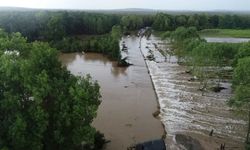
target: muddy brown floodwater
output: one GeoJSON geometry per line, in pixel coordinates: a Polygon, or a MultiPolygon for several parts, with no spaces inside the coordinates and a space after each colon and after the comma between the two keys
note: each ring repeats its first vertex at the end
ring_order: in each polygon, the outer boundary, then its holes
{"type": "Polygon", "coordinates": [[[164,130],[160,121],[154,118],[152,114],[157,110],[158,103],[152,85],[145,63],[139,48],[139,39],[135,37],[123,39],[128,47],[128,51],[125,55],[129,55],[129,62],[135,65],[125,68],[116,67],[116,62],[111,61],[103,55],[92,53],[83,54],[79,53],[63,54],[60,55],[60,59],[65,66],[75,75],[83,75],[90,74],[93,78],[93,79],[98,81],[101,87],[102,102],[98,110],[97,118],[94,120],[93,125],[95,127],[103,133],[107,139],[111,141],[106,147],[107,150],[125,150],[129,146],[136,143],[159,138],[164,134],[164,130]]]}
{"type": "MultiPolygon", "coordinates": [[[[140,40],[137,36],[124,37],[121,42],[125,44],[128,48],[128,52],[122,52],[123,57],[128,56],[128,61],[134,65],[127,68],[122,68],[116,67],[116,62],[111,61],[107,58],[100,54],[88,53],[84,55],[80,53],[61,54],[60,59],[65,66],[75,75],[83,75],[90,74],[94,80],[98,81],[101,87],[102,102],[98,110],[97,118],[94,120],[93,125],[104,134],[107,139],[112,141],[106,147],[107,150],[125,150],[127,147],[136,143],[160,138],[164,133],[161,121],[165,125],[167,147],[173,150],[180,150],[183,144],[196,143],[196,149],[200,150],[199,142],[203,150],[215,150],[219,148],[221,144],[226,143],[226,149],[233,150],[239,150],[243,149],[243,143],[246,131],[246,123],[244,119],[235,115],[231,109],[226,104],[227,100],[232,96],[231,86],[230,82],[226,81],[221,82],[221,85],[227,88],[219,93],[208,91],[202,96],[201,92],[197,90],[200,82],[188,80],[193,76],[184,72],[189,68],[179,65],[176,61],[176,57],[167,55],[169,50],[168,43],[152,35],[149,39],[143,38],[140,40]],[[161,122],[154,118],[152,114],[157,111],[158,101],[160,108],[160,116],[161,122]],[[154,56],[154,60],[145,59],[149,54],[154,56]],[[213,130],[213,136],[209,136],[210,130],[213,130]],[[162,56],[163,52],[167,57],[162,56]],[[153,84],[156,92],[154,93],[153,84]],[[156,94],[158,98],[157,102],[156,94]]],[[[210,42],[228,42],[232,43],[245,42],[240,39],[215,39],[206,39],[210,42]]]]}

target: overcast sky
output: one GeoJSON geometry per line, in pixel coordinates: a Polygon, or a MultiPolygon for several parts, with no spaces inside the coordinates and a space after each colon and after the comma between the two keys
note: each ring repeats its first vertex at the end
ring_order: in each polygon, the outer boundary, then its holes
{"type": "Polygon", "coordinates": [[[250,10],[250,0],[0,0],[0,6],[11,6],[18,7],[41,8],[48,8],[71,9],[109,9],[130,8],[148,8],[153,9],[176,10],[239,10],[243,11],[250,10]]]}

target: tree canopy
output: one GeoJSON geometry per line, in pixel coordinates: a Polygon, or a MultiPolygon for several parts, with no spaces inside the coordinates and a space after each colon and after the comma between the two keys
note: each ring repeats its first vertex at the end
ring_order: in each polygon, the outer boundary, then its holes
{"type": "Polygon", "coordinates": [[[247,116],[248,120],[248,129],[246,135],[246,143],[249,150],[250,140],[249,138],[250,134],[250,66],[250,56],[239,59],[236,67],[234,71],[233,78],[234,96],[230,99],[229,104],[230,106],[234,107],[238,110],[242,112],[247,116]]]}
{"type": "Polygon", "coordinates": [[[0,114],[0,149],[23,150],[29,149],[40,150],[44,149],[48,150],[57,149],[79,149],[82,143],[94,145],[96,130],[90,125],[96,115],[97,108],[100,103],[100,98],[99,85],[91,80],[90,76],[84,77],[75,77],[60,63],[57,57],[58,53],[57,50],[52,48],[46,43],[39,42],[27,43],[27,39],[22,37],[20,33],[13,33],[9,35],[1,31],[0,42],[0,114]]]}

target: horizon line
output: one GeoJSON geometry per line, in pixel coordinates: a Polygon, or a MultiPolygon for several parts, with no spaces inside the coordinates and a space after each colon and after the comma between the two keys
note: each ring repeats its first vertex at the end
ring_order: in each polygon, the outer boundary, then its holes
{"type": "Polygon", "coordinates": [[[101,9],[91,8],[45,8],[29,7],[12,6],[0,6],[0,8],[14,8],[25,9],[29,9],[46,10],[84,10],[101,11],[123,10],[127,10],[131,9],[137,10],[135,9],[139,10],[142,9],[140,10],[157,11],[181,11],[198,12],[222,12],[220,11],[229,12],[250,12],[250,10],[237,10],[221,9],[208,9],[204,10],[192,9],[194,10],[188,9],[165,9],[149,8],[139,8],[141,7],[135,8],[137,7],[133,8],[105,8],[101,9]]]}

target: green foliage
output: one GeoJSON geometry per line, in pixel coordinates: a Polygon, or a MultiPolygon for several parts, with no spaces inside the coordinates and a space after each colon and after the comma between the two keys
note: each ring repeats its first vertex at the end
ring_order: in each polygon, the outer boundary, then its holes
{"type": "Polygon", "coordinates": [[[245,149],[248,150],[250,150],[250,143],[246,143],[245,149]]]}
{"type": "Polygon", "coordinates": [[[189,41],[197,40],[199,41],[200,39],[198,34],[196,28],[192,27],[187,28],[183,27],[179,27],[174,31],[170,33],[170,37],[171,43],[175,51],[175,53],[179,58],[179,62],[180,60],[180,59],[184,57],[187,53],[186,49],[185,48],[187,43],[189,43],[189,41]]]}
{"type": "Polygon", "coordinates": [[[60,41],[52,42],[51,45],[57,49],[61,50],[63,52],[95,52],[104,54],[110,57],[111,59],[118,60],[120,59],[121,53],[120,55],[119,39],[115,39],[111,37],[111,35],[107,34],[109,35],[95,36],[91,36],[83,38],[79,37],[75,37],[65,38],[64,39],[60,41]]]}
{"type": "Polygon", "coordinates": [[[234,71],[233,78],[233,84],[234,92],[234,96],[230,99],[229,104],[231,107],[235,107],[238,111],[241,111],[244,115],[248,117],[248,129],[246,137],[246,144],[249,144],[250,142],[249,136],[250,132],[250,66],[249,68],[250,62],[250,57],[246,57],[238,60],[238,62],[237,66],[234,71]]]}
{"type": "Polygon", "coordinates": [[[103,134],[98,131],[97,131],[94,138],[95,139],[94,142],[94,146],[91,144],[86,144],[84,147],[84,149],[91,150],[99,150],[103,149],[103,145],[107,143],[108,142],[110,141],[106,141],[104,137],[104,134],[103,134]]]}
{"type": "Polygon", "coordinates": [[[248,15],[219,15],[221,16],[215,15],[202,14],[184,15],[171,15],[163,13],[159,13],[154,16],[154,21],[152,27],[156,30],[161,31],[165,31],[174,30],[182,26],[186,27],[190,27],[195,26],[198,30],[210,28],[233,29],[248,29],[250,25],[250,16],[248,15]]]}
{"type": "Polygon", "coordinates": [[[49,20],[47,24],[47,28],[49,28],[45,31],[47,36],[48,40],[59,40],[63,38],[66,34],[65,27],[63,23],[64,19],[63,21],[62,15],[54,15],[56,16],[52,16],[49,20]]]}
{"type": "Polygon", "coordinates": [[[102,14],[92,13],[88,13],[80,11],[25,11],[23,12],[16,11],[12,12],[0,12],[0,27],[4,29],[9,33],[14,32],[19,32],[23,35],[28,38],[29,41],[40,40],[50,41],[53,40],[61,40],[65,36],[77,35],[86,34],[104,34],[110,32],[112,27],[120,22],[119,16],[115,15],[102,14]]]}
{"type": "Polygon", "coordinates": [[[0,47],[3,53],[3,51],[16,51],[18,50],[20,53],[21,51],[21,56],[26,55],[27,55],[27,54],[29,50],[29,46],[30,45],[26,44],[27,40],[26,38],[22,37],[20,33],[12,33],[9,35],[8,35],[2,31],[1,31],[0,42],[0,47]]]}
{"type": "Polygon", "coordinates": [[[166,14],[160,13],[159,13],[154,17],[154,21],[152,26],[153,28],[154,29],[160,31],[172,30],[173,28],[173,18],[170,16],[166,14]]]}
{"type": "Polygon", "coordinates": [[[250,85],[250,69],[249,65],[250,61],[250,56],[247,56],[249,57],[245,57],[240,59],[239,60],[236,67],[234,71],[233,81],[234,87],[241,86],[239,85],[248,86],[250,85]]]}
{"type": "Polygon", "coordinates": [[[0,114],[0,149],[10,149],[14,150],[31,149],[35,150],[48,149],[76,149],[80,148],[83,141],[87,144],[94,145],[96,132],[91,123],[96,115],[97,108],[100,103],[100,98],[99,85],[89,77],[76,77],[70,74],[66,69],[61,67],[62,66],[57,57],[58,52],[46,43],[37,42],[31,43],[27,43],[18,33],[0,37],[1,44],[0,45],[0,114]],[[20,53],[6,53],[6,51],[12,51],[14,50],[20,53]]]}
{"type": "Polygon", "coordinates": [[[174,32],[172,32],[170,37],[171,39],[172,40],[176,42],[181,42],[183,40],[193,38],[199,38],[199,36],[197,31],[195,27],[191,27],[187,28],[183,27],[181,27],[177,28],[174,32]]]}
{"type": "Polygon", "coordinates": [[[64,36],[69,36],[87,34],[104,34],[109,33],[114,25],[120,25],[123,29],[128,30],[137,30],[143,27],[153,27],[154,30],[161,31],[167,31],[174,30],[181,26],[188,27],[195,26],[198,30],[210,28],[233,29],[245,29],[249,28],[250,24],[250,20],[248,15],[210,15],[204,14],[182,15],[171,15],[163,13],[158,13],[155,15],[143,15],[129,14],[131,15],[123,14],[118,15],[112,14],[108,14],[90,13],[79,11],[45,11],[41,10],[37,11],[14,11],[12,12],[4,11],[0,13],[0,27],[5,29],[8,33],[15,32],[19,32],[23,35],[28,38],[29,41],[40,40],[44,40],[51,43],[51,40],[60,40],[64,38],[64,36]]]}
{"type": "Polygon", "coordinates": [[[234,59],[234,66],[237,65],[238,59],[243,58],[249,56],[250,56],[250,42],[246,43],[244,43],[240,46],[237,54],[234,59]]]}
{"type": "Polygon", "coordinates": [[[163,33],[162,32],[161,37],[162,39],[166,39],[170,37],[171,33],[170,31],[167,31],[163,33]]]}
{"type": "Polygon", "coordinates": [[[143,23],[143,18],[141,16],[137,15],[127,15],[125,16],[124,16],[121,18],[121,22],[120,23],[123,27],[125,30],[136,30],[142,28],[144,26],[143,23]]]}
{"type": "Polygon", "coordinates": [[[111,36],[114,40],[115,39],[119,40],[121,38],[122,34],[122,30],[120,26],[113,26],[111,32],[111,36]]]}
{"type": "Polygon", "coordinates": [[[170,37],[173,50],[174,48],[174,52],[178,57],[178,63],[184,63],[192,67],[192,73],[198,78],[200,82],[202,87],[199,89],[205,90],[208,84],[208,80],[211,78],[215,78],[218,79],[217,84],[218,88],[221,79],[223,78],[224,72],[223,67],[230,66],[235,58],[239,48],[242,44],[226,43],[208,43],[204,40],[200,38],[195,28],[191,27],[187,28],[181,27],[176,29],[176,31],[171,32],[170,37]]]}
{"type": "Polygon", "coordinates": [[[171,42],[177,56],[182,57],[180,58],[187,57],[193,57],[193,58],[195,62],[199,60],[205,61],[200,65],[211,65],[216,66],[231,65],[233,59],[242,57],[240,56],[243,55],[247,55],[248,46],[249,45],[245,44],[241,46],[241,44],[229,43],[208,43],[204,40],[200,39],[196,29],[192,27],[187,28],[181,27],[170,33],[171,42]],[[198,59],[196,61],[194,56],[197,56],[198,59]],[[207,61],[206,63],[206,59],[208,59],[207,61]],[[208,62],[209,59],[209,64],[208,62]]]}

